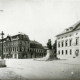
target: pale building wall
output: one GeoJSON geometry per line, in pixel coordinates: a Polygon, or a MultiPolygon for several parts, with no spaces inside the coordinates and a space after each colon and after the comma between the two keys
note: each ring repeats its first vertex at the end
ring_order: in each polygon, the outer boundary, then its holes
{"type": "Polygon", "coordinates": [[[78,30],[76,31],[64,34],[61,35],[57,37],[57,57],[61,59],[69,59],[73,58],[80,57],[80,30],[78,30]],[[79,50],[78,56],[75,55],[75,51],[78,50],[79,50]],[[69,45],[65,46],[65,41],[68,40],[68,43],[67,44],[69,45]],[[78,42],[79,41],[77,46],[76,44],[76,38],[78,38],[78,42]],[[72,39],[72,43],[70,47],[70,43],[69,40],[72,39]],[[64,41],[64,46],[62,48],[62,43],[61,42],[64,41]],[[60,41],[60,47],[58,47],[58,44],[60,41]],[[72,53],[70,55],[70,50],[72,50],[72,53]],[[63,49],[64,53],[62,55],[62,51],[63,49]],[[67,53],[66,55],[66,51],[67,49],[67,53]],[[58,51],[60,51],[60,55],[59,52],[58,51]],[[60,39],[59,40],[59,38],[60,38],[60,39]]]}

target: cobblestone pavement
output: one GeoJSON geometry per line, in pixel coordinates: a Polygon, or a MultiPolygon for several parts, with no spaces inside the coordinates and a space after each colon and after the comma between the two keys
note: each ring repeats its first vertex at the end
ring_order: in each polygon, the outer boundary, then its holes
{"type": "Polygon", "coordinates": [[[60,80],[67,80],[65,79],[70,80],[75,80],[73,79],[77,80],[80,80],[80,61],[79,59],[67,60],[61,60],[45,61],[37,61],[30,59],[7,59],[6,62],[7,67],[1,68],[0,69],[0,80],[30,80],[34,79],[35,80],[57,80],[55,79],[60,80]]]}
{"type": "Polygon", "coordinates": [[[26,79],[21,76],[17,74],[9,68],[5,67],[4,68],[0,68],[0,80],[29,80],[27,79],[26,79]]]}
{"type": "MultiPolygon", "coordinates": [[[[12,71],[12,75],[14,75],[13,78],[17,80],[21,78],[23,78],[20,80],[24,80],[28,79],[31,80],[33,79],[36,80],[34,79],[39,80],[57,80],[55,79],[60,80],[67,80],[65,79],[69,80],[76,79],[74,80],[80,79],[80,61],[79,59],[61,60],[46,61],[37,61],[30,59],[10,59],[6,60],[7,67],[10,69],[7,71],[12,71]],[[25,77],[26,79],[24,79],[25,77]]],[[[11,78],[10,74],[9,76],[8,74],[9,78],[11,78]]]]}

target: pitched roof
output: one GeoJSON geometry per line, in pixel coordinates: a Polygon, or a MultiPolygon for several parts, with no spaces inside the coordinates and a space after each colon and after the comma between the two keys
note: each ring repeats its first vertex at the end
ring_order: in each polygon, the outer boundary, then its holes
{"type": "Polygon", "coordinates": [[[30,48],[36,48],[43,49],[43,48],[42,44],[36,41],[30,41],[30,48]]]}
{"type": "MultiPolygon", "coordinates": [[[[24,34],[17,34],[12,36],[8,35],[6,38],[3,39],[5,42],[8,38],[11,42],[12,39],[18,38],[17,37],[21,40],[31,41],[30,40],[28,36],[29,35],[24,34]]],[[[2,40],[1,38],[0,41],[2,40]]]]}
{"type": "Polygon", "coordinates": [[[79,21],[70,27],[66,29],[61,33],[56,36],[56,37],[67,33],[72,32],[76,30],[79,30],[80,28],[80,21],[79,21]]]}
{"type": "Polygon", "coordinates": [[[42,44],[38,42],[34,40],[35,41],[30,41],[30,43],[37,44],[42,44]]]}
{"type": "Polygon", "coordinates": [[[17,35],[9,36],[13,39],[14,39],[18,37],[19,39],[24,40],[30,41],[29,40],[29,39],[28,35],[24,34],[15,34],[17,35]]]}

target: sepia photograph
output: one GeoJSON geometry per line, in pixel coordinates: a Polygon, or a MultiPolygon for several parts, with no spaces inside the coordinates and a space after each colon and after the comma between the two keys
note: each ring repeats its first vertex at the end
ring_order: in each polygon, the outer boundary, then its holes
{"type": "Polygon", "coordinates": [[[80,0],[0,0],[0,80],[80,80],[80,0]]]}

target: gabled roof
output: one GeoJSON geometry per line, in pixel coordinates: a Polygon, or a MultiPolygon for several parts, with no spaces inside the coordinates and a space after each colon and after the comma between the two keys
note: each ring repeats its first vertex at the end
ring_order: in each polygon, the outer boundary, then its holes
{"type": "Polygon", "coordinates": [[[67,33],[75,31],[80,29],[80,21],[79,21],[70,27],[66,29],[60,34],[59,33],[56,37],[67,33]]]}

